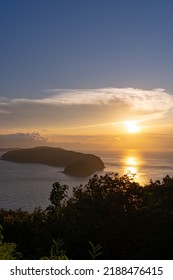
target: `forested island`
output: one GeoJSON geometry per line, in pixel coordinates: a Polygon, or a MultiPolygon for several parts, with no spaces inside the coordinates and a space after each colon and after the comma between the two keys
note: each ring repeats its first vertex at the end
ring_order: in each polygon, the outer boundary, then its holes
{"type": "Polygon", "coordinates": [[[87,154],[61,149],[63,148],[45,147],[36,147],[34,148],[21,149],[11,150],[3,154],[2,157],[3,160],[11,161],[19,163],[31,163],[46,164],[52,166],[64,167],[64,173],[75,176],[89,176],[93,174],[97,171],[100,171],[104,169],[104,165],[102,161],[98,156],[91,154],[87,154]]]}
{"type": "Polygon", "coordinates": [[[173,227],[173,178],[166,176],[161,180],[151,181],[145,186],[140,185],[127,175],[119,177],[118,174],[101,176],[95,175],[85,185],[74,188],[72,197],[68,198],[68,186],[55,181],[50,196],[50,206],[46,209],[36,209],[31,213],[20,209],[16,211],[0,209],[0,259],[73,259],[77,260],[82,259],[126,259],[135,259],[164,260],[173,259],[172,245],[173,227]]]}

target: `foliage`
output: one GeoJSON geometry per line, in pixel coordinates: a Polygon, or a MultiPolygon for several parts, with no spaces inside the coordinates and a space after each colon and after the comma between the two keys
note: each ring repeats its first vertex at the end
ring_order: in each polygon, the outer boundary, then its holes
{"type": "Polygon", "coordinates": [[[89,252],[92,258],[92,260],[95,260],[98,256],[102,254],[102,246],[99,244],[98,244],[94,246],[92,242],[90,241],[89,240],[90,247],[91,245],[91,250],[89,250],[89,252]]]}
{"type": "Polygon", "coordinates": [[[62,206],[61,205],[61,201],[66,198],[67,198],[67,196],[68,186],[66,185],[60,185],[60,183],[58,182],[56,182],[53,184],[53,188],[50,194],[50,198],[51,204],[55,206],[56,207],[62,206]]]}
{"type": "Polygon", "coordinates": [[[0,246],[2,244],[3,240],[2,230],[3,230],[2,226],[0,224],[0,246]]]}
{"type": "Polygon", "coordinates": [[[17,251],[16,253],[16,244],[12,243],[5,243],[1,245],[0,246],[0,260],[10,260],[21,259],[21,253],[20,255],[17,251]]]}
{"type": "Polygon", "coordinates": [[[65,255],[65,251],[62,249],[63,243],[61,239],[58,239],[56,242],[53,238],[53,245],[51,249],[51,254],[50,259],[53,260],[67,260],[67,256],[65,255]]]}
{"type": "Polygon", "coordinates": [[[11,243],[3,243],[3,238],[2,231],[3,229],[1,225],[0,226],[0,260],[12,260],[19,259],[21,258],[21,254],[16,251],[17,246],[15,245],[17,244],[11,243]]]}
{"type": "Polygon", "coordinates": [[[50,258],[46,257],[42,257],[41,259],[48,260],[66,260],[68,259],[66,255],[64,250],[62,248],[63,244],[64,244],[62,240],[60,239],[59,238],[56,242],[53,238],[53,244],[51,248],[50,258]]]}
{"type": "MultiPolygon", "coordinates": [[[[0,223],[3,227],[3,238],[0,228],[0,236],[1,250],[10,251],[9,247],[3,244],[16,243],[15,248],[11,246],[11,250],[20,251],[25,259],[39,259],[45,256],[44,259],[68,259],[89,259],[94,259],[98,258],[103,259],[173,259],[173,252],[169,249],[172,245],[173,225],[173,178],[166,176],[161,180],[151,181],[146,185],[142,187],[127,175],[121,176],[117,174],[101,176],[94,175],[85,186],[74,187],[73,194],[69,199],[67,196],[68,186],[55,182],[50,195],[50,205],[46,210],[36,209],[31,214],[20,209],[16,211],[0,209],[0,223]],[[88,251],[88,240],[92,240],[89,244],[90,247],[88,251]],[[7,247],[2,248],[2,244],[7,247]]],[[[10,256],[3,255],[5,258],[10,256]]]]}

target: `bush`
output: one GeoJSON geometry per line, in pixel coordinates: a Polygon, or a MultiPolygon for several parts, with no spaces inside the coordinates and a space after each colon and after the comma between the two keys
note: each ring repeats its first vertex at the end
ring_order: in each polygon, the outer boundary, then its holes
{"type": "Polygon", "coordinates": [[[53,184],[53,188],[50,195],[50,205],[46,210],[36,209],[32,214],[22,210],[12,211],[0,210],[0,222],[3,227],[4,240],[2,234],[2,227],[0,233],[0,254],[1,258],[16,258],[21,256],[16,256],[15,251],[21,251],[24,259],[41,259],[44,255],[44,259],[88,259],[92,258],[109,259],[173,259],[173,254],[170,248],[172,246],[173,224],[173,178],[166,176],[161,180],[151,181],[146,186],[142,187],[129,176],[118,176],[118,174],[99,176],[95,175],[90,179],[86,185],[74,188],[72,197],[68,198],[67,193],[68,187],[57,182],[53,184]],[[63,242],[63,250],[59,245],[59,241],[63,242]],[[95,246],[92,244],[99,244],[95,246]]]}

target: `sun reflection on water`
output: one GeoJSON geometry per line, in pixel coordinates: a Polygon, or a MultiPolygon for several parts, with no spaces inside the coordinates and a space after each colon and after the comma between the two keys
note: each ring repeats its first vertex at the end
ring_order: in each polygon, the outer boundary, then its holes
{"type": "Polygon", "coordinates": [[[128,156],[128,158],[127,156],[125,160],[126,164],[127,164],[131,166],[136,166],[137,164],[137,158],[135,157],[128,156]]]}
{"type": "Polygon", "coordinates": [[[145,163],[145,160],[141,154],[137,151],[131,151],[127,150],[112,157],[105,158],[105,163],[106,169],[105,167],[104,172],[108,173],[118,173],[120,176],[127,175],[130,177],[128,178],[133,178],[135,182],[137,182],[141,185],[145,185],[147,181],[146,179],[146,175],[144,167],[145,163]]]}
{"type": "Polygon", "coordinates": [[[133,177],[135,181],[140,182],[138,183],[142,183],[143,179],[142,181],[140,170],[141,160],[139,156],[135,154],[136,155],[125,155],[123,158],[122,165],[123,163],[123,173],[129,175],[129,177],[133,177]]]}

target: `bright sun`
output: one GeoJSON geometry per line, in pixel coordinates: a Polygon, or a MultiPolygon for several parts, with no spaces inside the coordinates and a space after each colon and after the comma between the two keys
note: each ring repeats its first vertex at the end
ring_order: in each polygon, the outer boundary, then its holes
{"type": "Polygon", "coordinates": [[[134,121],[129,121],[125,122],[125,124],[126,128],[128,132],[129,133],[137,133],[139,130],[139,128],[136,122],[134,121]]]}

